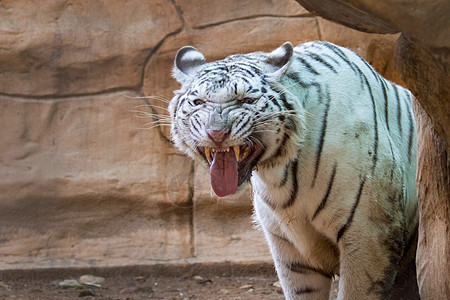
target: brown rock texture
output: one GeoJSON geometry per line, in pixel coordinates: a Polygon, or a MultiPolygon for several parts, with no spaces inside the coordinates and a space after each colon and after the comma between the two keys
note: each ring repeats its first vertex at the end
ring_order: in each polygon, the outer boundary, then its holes
{"type": "Polygon", "coordinates": [[[187,184],[173,185],[173,181],[189,170],[191,162],[166,145],[153,132],[138,129],[142,126],[141,121],[131,110],[143,105],[143,100],[134,98],[138,94],[130,92],[117,93],[49,100],[36,100],[11,97],[0,97],[0,121],[2,141],[0,148],[0,237],[1,269],[18,267],[71,266],[141,264],[150,259],[177,259],[190,257],[190,216],[187,184]]]}
{"type": "Polygon", "coordinates": [[[450,280],[449,276],[450,264],[450,246],[448,242],[450,230],[450,190],[449,165],[445,147],[438,135],[434,129],[431,120],[420,104],[415,103],[414,110],[417,119],[419,144],[418,155],[418,162],[419,168],[417,176],[418,183],[419,211],[420,217],[418,251],[419,255],[417,262],[418,283],[422,299],[445,299],[450,293],[450,280]]]}
{"type": "Polygon", "coordinates": [[[0,3],[0,26],[1,30],[0,51],[0,88],[3,93],[34,96],[43,95],[61,95],[88,94],[106,90],[140,86],[142,66],[151,52],[164,37],[182,28],[174,6],[167,0],[144,1],[138,0],[110,2],[93,0],[77,1],[47,0],[32,3],[26,0],[13,0],[0,3]]]}
{"type": "Polygon", "coordinates": [[[222,58],[233,53],[272,50],[288,40],[295,44],[316,39],[327,39],[351,48],[371,62],[382,74],[399,83],[401,77],[392,69],[394,41],[396,37],[364,34],[315,17],[292,0],[236,1],[139,0],[125,1],[41,1],[37,4],[22,0],[0,2],[0,180],[0,269],[142,265],[163,263],[230,262],[271,261],[270,256],[261,233],[253,228],[251,218],[252,204],[248,191],[231,199],[219,199],[211,195],[208,172],[170,146],[166,115],[167,102],[178,85],[170,75],[175,52],[184,45],[193,45],[203,52],[209,61],[222,58]],[[156,126],[154,112],[162,125],[156,126]]]}
{"type": "Polygon", "coordinates": [[[450,2],[446,0],[426,1],[418,1],[382,0],[378,1],[362,0],[296,0],[310,11],[328,19],[365,32],[386,33],[402,32],[396,46],[395,65],[407,87],[414,93],[420,103],[415,108],[418,124],[418,168],[417,177],[420,215],[419,242],[416,261],[421,299],[441,299],[450,297],[449,284],[450,280],[449,265],[450,254],[449,250],[450,238],[449,232],[450,222],[449,201],[450,197],[449,162],[448,154],[450,150],[450,20],[450,2]]]}
{"type": "MultiPolygon", "coordinates": [[[[437,49],[432,49],[421,41],[403,34],[402,34],[397,42],[395,59],[396,67],[400,73],[402,78],[408,87],[415,95],[431,118],[436,131],[437,131],[446,147],[448,153],[450,145],[450,39],[448,47],[437,49]]],[[[450,36],[450,28],[448,30],[450,36]]]]}
{"type": "Polygon", "coordinates": [[[390,33],[403,32],[409,36],[413,36],[432,47],[449,47],[449,41],[448,28],[450,28],[450,20],[448,16],[450,12],[450,7],[448,1],[442,0],[426,1],[414,0],[410,1],[394,0],[383,0],[379,1],[363,0],[296,0],[306,9],[332,21],[336,22],[361,31],[375,33],[390,33]]]}

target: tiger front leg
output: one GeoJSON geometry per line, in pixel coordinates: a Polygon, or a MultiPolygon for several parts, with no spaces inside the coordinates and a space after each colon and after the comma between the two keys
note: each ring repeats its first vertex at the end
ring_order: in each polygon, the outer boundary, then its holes
{"type": "Polygon", "coordinates": [[[290,241],[279,235],[269,234],[268,240],[279,279],[286,299],[329,299],[332,276],[329,274],[309,264],[290,241]]]}
{"type": "Polygon", "coordinates": [[[258,201],[257,195],[254,200],[255,206],[255,213],[256,219],[263,230],[270,249],[277,273],[279,279],[286,299],[329,299],[332,278],[331,274],[324,271],[311,265],[299,251],[294,244],[282,232],[276,215],[265,203],[258,201]]]}
{"type": "Polygon", "coordinates": [[[401,228],[386,228],[377,232],[376,230],[372,228],[372,233],[368,225],[364,231],[355,226],[354,228],[349,228],[345,235],[339,240],[340,258],[340,274],[338,299],[390,299],[390,294],[392,290],[402,254],[404,245],[403,234],[401,228]]]}

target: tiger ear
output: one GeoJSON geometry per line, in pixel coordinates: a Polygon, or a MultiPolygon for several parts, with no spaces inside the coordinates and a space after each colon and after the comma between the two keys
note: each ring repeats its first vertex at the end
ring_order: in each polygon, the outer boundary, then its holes
{"type": "Polygon", "coordinates": [[[173,76],[178,82],[182,84],[192,77],[195,72],[204,64],[206,63],[205,57],[198,50],[191,46],[185,46],[178,51],[175,58],[173,70],[173,76]]]}
{"type": "Polygon", "coordinates": [[[289,42],[283,43],[283,45],[271,52],[265,61],[268,67],[267,71],[268,75],[276,80],[281,78],[287,70],[289,66],[293,53],[293,45],[289,42]]]}

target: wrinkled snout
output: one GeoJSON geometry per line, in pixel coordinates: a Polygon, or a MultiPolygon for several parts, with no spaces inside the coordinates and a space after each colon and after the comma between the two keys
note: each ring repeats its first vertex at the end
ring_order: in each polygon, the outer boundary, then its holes
{"type": "Polygon", "coordinates": [[[206,132],[208,136],[214,143],[217,147],[222,147],[222,144],[229,135],[230,133],[229,129],[223,129],[215,130],[207,127],[206,132]]]}

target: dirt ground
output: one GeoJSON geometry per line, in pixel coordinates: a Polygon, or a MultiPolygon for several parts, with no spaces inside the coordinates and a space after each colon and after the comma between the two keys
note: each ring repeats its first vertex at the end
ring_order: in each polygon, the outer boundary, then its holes
{"type": "MultiPolygon", "coordinates": [[[[164,265],[111,268],[65,269],[28,270],[0,271],[0,299],[31,299],[35,300],[46,299],[98,299],[117,300],[158,299],[178,299],[182,300],[197,299],[247,299],[251,300],[262,299],[285,299],[278,284],[273,266],[266,264],[239,265],[223,263],[206,265],[200,264],[177,266],[164,265]],[[87,284],[79,284],[82,275],[92,275],[105,280],[101,283],[87,284]],[[75,282],[74,286],[65,284],[75,282]]],[[[333,289],[336,293],[336,284],[333,289]]]]}

